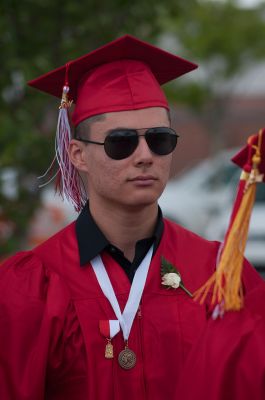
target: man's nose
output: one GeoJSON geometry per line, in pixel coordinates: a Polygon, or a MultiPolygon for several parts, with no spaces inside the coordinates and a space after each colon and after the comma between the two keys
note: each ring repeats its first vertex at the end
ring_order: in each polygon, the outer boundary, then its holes
{"type": "Polygon", "coordinates": [[[144,136],[139,136],[138,146],[137,147],[134,155],[135,163],[139,165],[146,164],[151,164],[153,161],[153,154],[148,145],[144,136]]]}

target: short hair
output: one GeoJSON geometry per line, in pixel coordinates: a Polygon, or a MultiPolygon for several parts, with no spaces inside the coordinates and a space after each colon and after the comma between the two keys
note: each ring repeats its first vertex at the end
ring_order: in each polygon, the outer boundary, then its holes
{"type": "Polygon", "coordinates": [[[75,127],[74,132],[74,138],[78,138],[77,137],[81,138],[85,138],[89,136],[91,129],[91,125],[95,122],[99,121],[103,121],[105,118],[105,114],[99,114],[94,116],[93,116],[86,119],[82,121],[75,127]]]}

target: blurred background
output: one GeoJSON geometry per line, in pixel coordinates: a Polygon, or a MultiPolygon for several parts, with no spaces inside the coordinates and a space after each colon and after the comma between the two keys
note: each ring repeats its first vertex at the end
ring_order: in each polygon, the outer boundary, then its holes
{"type": "MultiPolygon", "coordinates": [[[[172,125],[181,136],[174,158],[171,174],[171,181],[160,202],[166,216],[208,238],[222,240],[226,229],[239,177],[239,170],[228,160],[245,143],[248,136],[255,133],[265,125],[265,1],[251,0],[133,0],[109,0],[78,2],[71,0],[0,0],[0,47],[1,51],[0,78],[0,260],[22,248],[29,248],[39,243],[74,219],[76,215],[71,206],[62,202],[54,193],[52,186],[40,190],[37,177],[44,173],[54,156],[54,142],[59,100],[27,87],[26,82],[40,75],[88,52],[126,33],[130,33],[199,64],[199,69],[164,87],[171,105],[172,125]]],[[[259,270],[265,267],[265,185],[260,185],[251,224],[247,255],[259,270]]]]}

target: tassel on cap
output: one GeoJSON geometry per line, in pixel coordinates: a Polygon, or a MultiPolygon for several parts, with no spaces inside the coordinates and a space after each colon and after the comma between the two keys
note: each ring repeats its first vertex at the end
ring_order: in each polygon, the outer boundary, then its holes
{"type": "Polygon", "coordinates": [[[238,190],[227,233],[226,234],[219,261],[216,271],[204,285],[195,292],[194,296],[195,300],[200,300],[201,305],[204,302],[208,294],[212,293],[212,306],[215,306],[213,314],[214,320],[217,316],[221,316],[226,311],[230,311],[240,310],[243,306],[243,289],[241,277],[244,259],[244,255],[248,234],[250,219],[252,210],[255,200],[256,188],[256,184],[263,181],[264,177],[262,173],[264,168],[265,150],[265,129],[260,131],[258,135],[251,136],[248,141],[248,148],[243,150],[240,154],[234,157],[233,161],[240,164],[244,169],[241,175],[238,190]],[[242,156],[243,154],[244,165],[242,165],[242,156]]]}
{"type": "Polygon", "coordinates": [[[69,145],[72,137],[70,124],[69,121],[68,111],[72,104],[72,100],[69,100],[68,95],[70,89],[68,81],[68,71],[70,63],[66,64],[65,81],[63,88],[62,97],[60,106],[55,139],[55,157],[50,166],[44,175],[39,178],[44,178],[48,175],[51,175],[51,171],[53,171],[56,160],[58,164],[58,169],[56,172],[47,182],[40,186],[41,187],[45,186],[56,178],[56,190],[61,194],[62,198],[67,200],[73,204],[76,211],[80,211],[86,202],[87,196],[85,190],[78,172],[71,162],[68,153],[69,145]]]}

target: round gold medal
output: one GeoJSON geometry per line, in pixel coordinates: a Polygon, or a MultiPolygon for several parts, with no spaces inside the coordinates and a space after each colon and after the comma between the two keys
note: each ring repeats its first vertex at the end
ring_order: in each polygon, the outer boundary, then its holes
{"type": "Polygon", "coordinates": [[[119,365],[124,369],[130,369],[134,367],[136,363],[136,355],[133,351],[128,348],[126,348],[120,352],[118,358],[119,365]]]}

